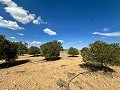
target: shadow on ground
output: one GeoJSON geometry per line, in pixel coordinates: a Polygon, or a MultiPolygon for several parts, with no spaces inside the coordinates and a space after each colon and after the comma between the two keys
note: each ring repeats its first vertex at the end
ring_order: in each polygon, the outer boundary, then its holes
{"type": "Polygon", "coordinates": [[[46,58],[42,60],[51,61],[56,61],[61,59],[61,57],[57,57],[53,58],[46,58]]]}
{"type": "Polygon", "coordinates": [[[0,69],[3,69],[16,66],[19,65],[24,64],[30,61],[31,60],[16,60],[18,61],[9,62],[1,63],[0,65],[0,69]]]}
{"type": "Polygon", "coordinates": [[[78,65],[82,68],[84,68],[90,71],[94,72],[98,71],[111,72],[116,72],[114,70],[109,67],[103,66],[99,66],[89,63],[82,63],[84,64],[80,64],[78,65]]]}

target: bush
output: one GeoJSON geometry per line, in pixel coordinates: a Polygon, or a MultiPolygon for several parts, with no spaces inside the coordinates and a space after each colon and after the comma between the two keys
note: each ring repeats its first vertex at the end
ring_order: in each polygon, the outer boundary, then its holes
{"type": "Polygon", "coordinates": [[[117,65],[116,61],[117,62],[120,62],[120,44],[116,43],[112,44],[108,44],[102,41],[97,41],[95,42],[91,44],[90,44],[88,48],[86,47],[81,50],[81,54],[83,58],[83,61],[93,63],[98,63],[102,66],[113,65],[117,65]]]}
{"type": "Polygon", "coordinates": [[[32,46],[28,49],[28,53],[31,55],[36,56],[38,54],[40,54],[40,49],[38,47],[32,46]]]}
{"type": "Polygon", "coordinates": [[[26,53],[27,53],[28,49],[27,46],[28,44],[27,43],[19,42],[13,42],[17,45],[18,49],[17,47],[17,53],[18,55],[22,55],[26,53]]]}
{"type": "Polygon", "coordinates": [[[62,50],[61,46],[62,47],[61,43],[56,41],[52,41],[54,42],[49,42],[41,45],[40,47],[42,54],[45,58],[47,60],[54,60],[59,59],[60,51],[62,50]]]}
{"type": "Polygon", "coordinates": [[[79,55],[79,52],[76,48],[70,47],[68,51],[68,54],[72,56],[79,55]]]}
{"type": "Polygon", "coordinates": [[[4,60],[8,62],[14,60],[16,57],[17,59],[17,47],[18,49],[17,45],[12,42],[11,42],[6,39],[5,40],[5,36],[0,35],[0,57],[1,61],[2,59],[6,59],[4,60]]]}

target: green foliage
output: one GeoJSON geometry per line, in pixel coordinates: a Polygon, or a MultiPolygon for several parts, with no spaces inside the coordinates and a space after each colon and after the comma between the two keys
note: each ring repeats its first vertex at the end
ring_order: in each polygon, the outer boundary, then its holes
{"type": "Polygon", "coordinates": [[[28,50],[27,47],[28,44],[27,43],[19,42],[13,42],[17,45],[18,49],[17,47],[17,53],[18,55],[22,55],[28,52],[26,51],[28,50]]]}
{"type": "Polygon", "coordinates": [[[57,41],[52,41],[54,42],[49,42],[41,45],[40,48],[43,56],[48,60],[53,60],[58,58],[60,54],[60,51],[62,50],[62,46],[61,43],[57,41]]]}
{"type": "Polygon", "coordinates": [[[31,55],[37,56],[35,55],[40,54],[40,49],[38,47],[32,46],[28,49],[28,53],[31,55]]]}
{"type": "Polygon", "coordinates": [[[17,47],[18,49],[17,45],[12,42],[11,42],[6,39],[5,40],[5,36],[0,35],[0,57],[1,61],[3,59],[5,59],[5,61],[10,61],[15,59],[16,57],[17,59],[17,47]]]}
{"type": "Polygon", "coordinates": [[[70,47],[68,51],[68,54],[73,55],[71,56],[79,55],[79,52],[76,48],[70,47]]]}
{"type": "Polygon", "coordinates": [[[83,57],[83,61],[88,62],[92,60],[91,56],[90,58],[91,54],[89,48],[85,47],[81,49],[81,56],[83,57]]]}
{"type": "Polygon", "coordinates": [[[102,41],[97,41],[95,42],[91,44],[90,43],[88,48],[86,47],[81,50],[81,54],[83,58],[83,59],[85,62],[98,63],[102,66],[113,65],[117,65],[118,63],[116,62],[120,62],[120,44],[116,43],[112,44],[108,44],[102,41]]]}

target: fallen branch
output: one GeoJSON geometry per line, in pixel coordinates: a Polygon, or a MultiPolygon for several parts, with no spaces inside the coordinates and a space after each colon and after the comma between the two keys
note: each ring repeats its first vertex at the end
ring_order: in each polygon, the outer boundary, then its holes
{"type": "Polygon", "coordinates": [[[81,74],[85,74],[90,73],[89,71],[87,72],[82,72],[78,74],[69,80],[68,85],[68,89],[66,90],[70,90],[70,85],[71,81],[77,77],[81,74]]]}

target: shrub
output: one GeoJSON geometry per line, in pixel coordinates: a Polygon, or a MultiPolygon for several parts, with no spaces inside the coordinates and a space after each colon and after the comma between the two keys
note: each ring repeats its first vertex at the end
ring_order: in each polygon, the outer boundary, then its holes
{"type": "Polygon", "coordinates": [[[70,47],[68,51],[68,54],[72,56],[79,55],[79,52],[76,48],[70,47]]]}
{"type": "Polygon", "coordinates": [[[8,41],[9,40],[5,39],[5,36],[0,35],[0,57],[1,61],[2,59],[6,59],[4,60],[8,62],[14,60],[16,57],[17,59],[17,50],[18,46],[17,48],[16,44],[13,44],[15,43],[8,41]]]}
{"type": "Polygon", "coordinates": [[[100,63],[98,64],[102,66],[113,65],[117,65],[116,62],[120,62],[120,44],[116,43],[112,44],[108,44],[102,41],[97,41],[89,45],[89,46],[87,49],[86,47],[81,50],[81,54],[83,58],[83,59],[85,62],[96,63],[100,63]]]}
{"type": "Polygon", "coordinates": [[[17,47],[17,53],[18,55],[22,55],[26,53],[27,53],[28,50],[27,47],[28,44],[27,43],[19,42],[13,42],[17,45],[18,49],[17,47]]]}
{"type": "Polygon", "coordinates": [[[41,45],[40,47],[42,54],[45,58],[47,60],[52,60],[59,59],[60,51],[62,50],[61,46],[62,47],[61,43],[56,41],[52,41],[54,42],[49,42],[41,45]]]}
{"type": "Polygon", "coordinates": [[[36,56],[38,54],[40,54],[40,49],[38,47],[32,46],[28,49],[28,53],[31,55],[36,56]]]}

